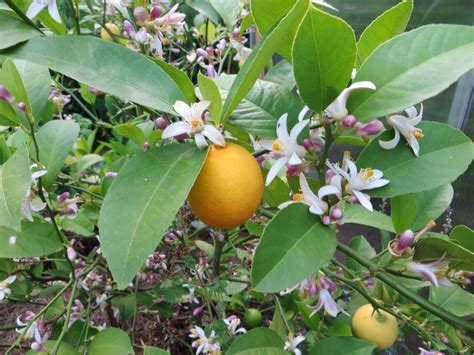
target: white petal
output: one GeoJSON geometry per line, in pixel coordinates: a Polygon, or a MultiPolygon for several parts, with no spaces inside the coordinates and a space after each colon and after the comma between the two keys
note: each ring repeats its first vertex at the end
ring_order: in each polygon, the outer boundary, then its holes
{"type": "Polygon", "coordinates": [[[415,107],[413,106],[406,108],[405,111],[410,119],[415,118],[417,115],[417,111],[415,107]]]}
{"type": "Polygon", "coordinates": [[[31,210],[35,212],[37,212],[41,211],[46,207],[46,203],[40,202],[42,203],[35,204],[31,203],[30,206],[31,210]]]}
{"type": "Polygon", "coordinates": [[[287,158],[285,157],[281,157],[275,162],[269,171],[266,178],[266,182],[265,185],[268,186],[278,174],[287,162],[287,158]]]}
{"type": "Polygon", "coordinates": [[[354,179],[357,175],[357,168],[355,164],[349,159],[348,160],[346,157],[345,162],[349,170],[351,178],[354,179]]]}
{"type": "Polygon", "coordinates": [[[285,141],[289,141],[289,137],[287,127],[287,116],[288,116],[285,112],[279,119],[277,123],[277,127],[276,130],[278,139],[285,141]]]}
{"type": "Polygon", "coordinates": [[[290,137],[290,141],[296,143],[297,141],[298,136],[305,127],[306,127],[309,122],[309,120],[304,120],[302,121],[297,123],[291,130],[290,137]]]}
{"type": "Polygon", "coordinates": [[[176,102],[173,106],[173,108],[179,116],[183,117],[186,120],[190,122],[193,119],[191,107],[189,105],[182,101],[176,101],[176,102]]]}
{"type": "Polygon", "coordinates": [[[310,110],[308,106],[304,106],[304,107],[300,112],[298,116],[298,120],[299,122],[303,121],[305,116],[309,111],[310,110]]]}
{"type": "Polygon", "coordinates": [[[300,159],[296,153],[293,153],[290,158],[288,162],[291,165],[298,165],[302,164],[302,160],[300,159]]]}
{"type": "Polygon", "coordinates": [[[273,147],[273,141],[264,139],[260,140],[258,140],[257,143],[259,145],[266,150],[272,151],[273,147]]]}
{"type": "Polygon", "coordinates": [[[342,179],[340,175],[334,175],[331,179],[331,186],[334,186],[338,191],[339,196],[342,192],[342,179]]]}
{"type": "Polygon", "coordinates": [[[16,275],[12,275],[14,276],[10,276],[5,280],[8,284],[12,284],[16,279],[16,275]]]}
{"type": "Polygon", "coordinates": [[[375,90],[376,88],[372,82],[368,81],[358,82],[354,83],[347,88],[343,90],[341,94],[336,98],[336,100],[331,103],[326,110],[335,118],[341,118],[347,114],[346,104],[349,96],[354,90],[361,89],[370,89],[375,90]]]}
{"type": "Polygon", "coordinates": [[[202,149],[208,146],[207,142],[203,134],[202,133],[198,133],[194,136],[196,144],[199,149],[202,149]]]}
{"type": "Polygon", "coordinates": [[[177,136],[184,134],[190,134],[191,130],[190,126],[187,122],[181,121],[180,122],[176,122],[171,124],[167,127],[165,129],[162,134],[162,139],[165,139],[177,136]]]}
{"type": "Polygon", "coordinates": [[[191,109],[192,115],[194,118],[201,118],[202,115],[210,105],[212,103],[209,101],[202,101],[198,103],[196,103],[191,105],[191,109]]]}
{"type": "Polygon", "coordinates": [[[51,17],[58,23],[62,23],[61,19],[57,6],[57,1],[55,0],[50,0],[48,7],[48,11],[51,17]]]}
{"type": "Polygon", "coordinates": [[[26,13],[26,16],[31,19],[32,19],[38,15],[46,6],[48,4],[43,3],[42,1],[40,2],[33,0],[26,13]]]}
{"type": "Polygon", "coordinates": [[[312,3],[316,4],[314,5],[319,5],[323,7],[331,9],[335,11],[338,11],[338,9],[337,9],[328,3],[323,0],[312,0],[312,3]]]}
{"type": "Polygon", "coordinates": [[[363,193],[359,191],[354,190],[353,192],[359,201],[361,205],[367,209],[372,212],[373,210],[373,208],[369,198],[363,193]]]}
{"type": "Polygon", "coordinates": [[[24,200],[22,206],[22,212],[25,218],[31,222],[33,222],[32,212],[30,206],[30,202],[28,198],[24,200]]]}
{"type": "Polygon", "coordinates": [[[317,205],[313,204],[311,204],[309,211],[314,214],[318,215],[322,215],[324,213],[322,209],[317,205]]]}
{"type": "MultiPolygon", "coordinates": [[[[420,104],[420,111],[418,115],[414,117],[410,117],[410,123],[414,126],[418,125],[420,122],[422,118],[423,114],[423,104],[420,104]]],[[[415,109],[415,113],[416,115],[416,111],[415,109]]]]}
{"type": "Polygon", "coordinates": [[[379,144],[382,148],[387,150],[395,148],[399,142],[400,138],[400,134],[398,130],[395,127],[394,129],[395,135],[393,139],[388,141],[385,141],[379,140],[379,144]]]}
{"type": "Polygon", "coordinates": [[[215,144],[224,147],[226,144],[225,140],[223,136],[215,126],[210,125],[206,125],[202,133],[205,136],[215,144]]]}
{"type": "Polygon", "coordinates": [[[47,174],[47,170],[39,170],[41,171],[37,171],[33,173],[32,174],[32,180],[37,180],[38,178],[43,176],[47,174]]]}
{"type": "Polygon", "coordinates": [[[309,186],[309,185],[305,176],[302,172],[299,177],[300,188],[304,196],[312,196],[316,197],[316,195],[314,194],[309,186]]]}
{"type": "Polygon", "coordinates": [[[340,310],[340,308],[339,307],[330,294],[328,290],[324,289],[322,289],[319,294],[319,295],[323,300],[324,308],[327,313],[333,317],[336,317],[340,310]]]}
{"type": "Polygon", "coordinates": [[[318,190],[318,197],[321,199],[326,196],[331,195],[338,195],[340,190],[335,187],[330,185],[327,185],[322,187],[318,190]]]}
{"type": "Polygon", "coordinates": [[[296,202],[297,201],[291,200],[288,201],[283,203],[281,203],[278,207],[278,209],[283,209],[287,207],[287,206],[296,202]]]}
{"type": "Polygon", "coordinates": [[[417,158],[419,155],[419,149],[420,149],[418,141],[414,135],[410,136],[409,142],[408,142],[414,153],[417,158]]]}
{"type": "Polygon", "coordinates": [[[367,190],[381,187],[387,185],[390,181],[386,179],[378,179],[371,182],[364,186],[364,190],[367,190]]]}

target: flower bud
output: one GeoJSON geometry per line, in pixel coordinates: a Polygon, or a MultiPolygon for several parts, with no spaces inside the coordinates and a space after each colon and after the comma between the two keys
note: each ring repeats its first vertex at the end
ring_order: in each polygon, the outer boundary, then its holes
{"type": "Polygon", "coordinates": [[[331,223],[331,218],[328,216],[326,215],[322,217],[322,223],[327,226],[328,225],[331,223]]]}
{"type": "Polygon", "coordinates": [[[287,168],[287,172],[286,174],[288,177],[295,176],[299,175],[300,171],[300,169],[301,165],[288,165],[287,168]]]}
{"type": "Polygon", "coordinates": [[[102,91],[94,87],[90,86],[88,87],[88,91],[92,94],[97,96],[102,94],[102,91]]]}
{"type": "Polygon", "coordinates": [[[154,122],[155,128],[158,129],[163,130],[169,125],[167,120],[164,117],[160,116],[154,122]]]}
{"type": "Polygon", "coordinates": [[[216,46],[216,52],[220,53],[219,54],[223,52],[225,49],[227,45],[227,41],[225,39],[221,39],[217,45],[216,46]]]}
{"type": "Polygon", "coordinates": [[[57,201],[59,203],[64,203],[68,198],[69,200],[70,194],[69,192],[68,192],[64,192],[62,193],[58,196],[57,201]]]}
{"type": "Polygon", "coordinates": [[[348,115],[343,118],[341,123],[343,128],[345,129],[352,128],[357,122],[357,120],[355,116],[351,115],[348,115]]]}
{"type": "Polygon", "coordinates": [[[124,29],[129,36],[132,37],[134,36],[135,32],[135,30],[132,24],[127,20],[125,20],[123,25],[124,29]]]}
{"type": "Polygon", "coordinates": [[[326,170],[325,174],[325,178],[326,184],[330,184],[331,182],[332,177],[334,177],[336,175],[334,171],[329,169],[330,170],[326,170]]]}
{"type": "Polygon", "coordinates": [[[364,137],[377,134],[381,132],[384,128],[383,123],[376,119],[364,124],[360,122],[359,122],[355,125],[356,129],[356,135],[363,137],[364,137]]]}
{"type": "Polygon", "coordinates": [[[39,352],[43,351],[44,348],[42,343],[38,342],[33,342],[31,346],[31,349],[37,352],[39,352]]]}
{"type": "Polygon", "coordinates": [[[395,251],[399,253],[403,252],[406,249],[412,245],[415,236],[413,231],[411,230],[406,230],[400,235],[395,248],[395,251]]]}
{"type": "Polygon", "coordinates": [[[105,175],[106,178],[111,178],[109,179],[115,178],[118,174],[116,172],[108,171],[110,172],[106,172],[105,175]]]}
{"type": "Polygon", "coordinates": [[[198,315],[202,312],[203,308],[202,306],[198,307],[193,310],[193,316],[197,316],[198,315]]]}
{"type": "Polygon", "coordinates": [[[144,25],[148,15],[147,14],[147,10],[143,7],[136,7],[133,13],[136,20],[139,25],[144,25]]]}
{"type": "Polygon", "coordinates": [[[162,12],[162,8],[160,6],[157,6],[153,7],[150,13],[150,19],[154,21],[155,20],[160,16],[162,12]]]}
{"type": "Polygon", "coordinates": [[[343,218],[343,213],[342,209],[338,206],[332,206],[330,212],[330,216],[332,220],[336,220],[337,221],[343,218]]]}
{"type": "Polygon", "coordinates": [[[67,256],[70,261],[72,261],[76,258],[77,254],[75,250],[73,249],[75,248],[69,247],[67,249],[67,256]]]}
{"type": "Polygon", "coordinates": [[[27,108],[26,104],[24,102],[20,102],[19,104],[18,102],[18,109],[23,112],[25,112],[27,108]]]}
{"type": "Polygon", "coordinates": [[[148,151],[150,149],[150,145],[149,142],[145,141],[147,142],[144,142],[143,147],[144,151],[148,151]]]}
{"type": "Polygon", "coordinates": [[[304,148],[308,151],[314,151],[316,146],[316,144],[310,139],[305,139],[303,143],[304,148]]]}
{"type": "Polygon", "coordinates": [[[375,283],[373,279],[369,279],[365,281],[365,286],[370,287],[370,286],[374,286],[375,284],[375,283]]]}
{"type": "Polygon", "coordinates": [[[208,52],[201,48],[197,48],[196,50],[196,54],[200,57],[207,58],[209,56],[208,52]]]}
{"type": "Polygon", "coordinates": [[[309,290],[309,295],[312,297],[316,297],[318,294],[318,290],[317,285],[313,282],[311,282],[309,286],[308,292],[309,290]]]}
{"type": "Polygon", "coordinates": [[[12,103],[16,100],[15,99],[11,93],[2,85],[0,85],[0,100],[3,100],[11,104],[12,103]]]}

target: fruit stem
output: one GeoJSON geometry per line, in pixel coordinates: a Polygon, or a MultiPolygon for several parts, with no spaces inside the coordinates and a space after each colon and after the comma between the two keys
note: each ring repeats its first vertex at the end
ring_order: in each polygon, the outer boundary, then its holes
{"type": "MultiPolygon", "coordinates": [[[[395,280],[390,276],[382,272],[376,272],[375,277],[389,286],[396,290],[402,295],[416,304],[455,327],[456,328],[472,332],[474,331],[474,323],[456,316],[452,313],[448,312],[417,294],[413,292],[395,280]]],[[[360,255],[347,246],[339,242],[337,248],[339,250],[370,270],[379,270],[379,266],[360,255]]]]}
{"type": "Polygon", "coordinates": [[[220,273],[220,268],[221,256],[222,252],[227,240],[227,235],[223,233],[218,235],[214,236],[214,252],[212,260],[212,265],[213,275],[214,277],[218,277],[220,273]]]}

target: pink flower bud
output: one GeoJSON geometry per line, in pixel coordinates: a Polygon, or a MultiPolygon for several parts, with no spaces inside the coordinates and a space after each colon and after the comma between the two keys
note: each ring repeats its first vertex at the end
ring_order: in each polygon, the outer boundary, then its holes
{"type": "Polygon", "coordinates": [[[331,220],[329,216],[326,215],[322,217],[322,223],[327,226],[328,225],[331,223],[331,220]]]}
{"type": "Polygon", "coordinates": [[[162,12],[162,8],[160,6],[157,6],[153,7],[150,13],[150,19],[154,21],[155,20],[160,16],[162,12]]]}
{"type": "Polygon", "coordinates": [[[138,24],[143,25],[144,25],[147,18],[147,10],[143,7],[136,7],[133,12],[134,16],[135,17],[138,24]]]}
{"type": "Polygon", "coordinates": [[[373,279],[369,279],[364,282],[367,287],[370,287],[375,285],[375,283],[373,279]]]}
{"type": "Polygon", "coordinates": [[[88,91],[92,94],[97,96],[102,94],[102,91],[94,87],[90,86],[88,87],[88,91]]]}
{"type": "Polygon", "coordinates": [[[201,48],[197,48],[196,50],[196,54],[201,57],[206,58],[209,56],[208,52],[201,48]]]}
{"type": "Polygon", "coordinates": [[[259,155],[261,156],[256,157],[256,159],[259,165],[263,166],[265,160],[265,156],[263,155],[259,155]]]}
{"type": "Polygon", "coordinates": [[[303,141],[303,145],[304,147],[307,151],[311,151],[314,150],[315,144],[311,139],[306,139],[303,141]]]}
{"type": "Polygon", "coordinates": [[[58,203],[64,203],[68,198],[69,200],[70,194],[69,192],[68,192],[64,192],[60,194],[57,199],[58,203]]]}
{"type": "Polygon", "coordinates": [[[40,352],[44,350],[43,344],[39,342],[33,342],[31,346],[31,349],[37,352],[40,352]]]}
{"type": "Polygon", "coordinates": [[[227,41],[225,39],[221,39],[217,45],[216,46],[216,50],[218,53],[222,53],[225,49],[227,45],[227,41]]]}
{"type": "Polygon", "coordinates": [[[130,37],[133,37],[135,34],[135,30],[132,24],[127,20],[125,20],[123,25],[124,29],[130,37]]]}
{"type": "Polygon", "coordinates": [[[364,124],[359,122],[355,125],[356,129],[356,135],[363,137],[377,134],[381,132],[384,128],[383,123],[376,119],[364,124]]]}
{"type": "Polygon", "coordinates": [[[343,218],[343,213],[342,209],[338,206],[333,206],[330,211],[330,216],[332,220],[339,220],[343,218]]]}
{"type": "Polygon", "coordinates": [[[169,16],[169,22],[173,24],[176,24],[183,21],[185,19],[186,15],[181,13],[174,13],[170,15],[169,16]]]}
{"type": "Polygon", "coordinates": [[[9,91],[2,85],[0,85],[0,100],[3,100],[11,104],[12,103],[16,100],[15,99],[9,91]]]}
{"type": "Polygon", "coordinates": [[[286,173],[288,177],[295,176],[299,175],[300,171],[301,165],[288,165],[287,167],[287,171],[286,173]]]}
{"type": "Polygon", "coordinates": [[[150,145],[149,142],[145,141],[147,142],[144,142],[143,147],[144,150],[147,151],[150,149],[150,145]]]}
{"type": "Polygon", "coordinates": [[[30,311],[26,311],[25,314],[25,320],[29,321],[33,319],[34,318],[36,314],[34,312],[30,311]]]}
{"type": "Polygon", "coordinates": [[[182,51],[178,48],[171,48],[171,52],[175,54],[178,54],[182,51]]]}
{"type": "Polygon", "coordinates": [[[167,120],[164,117],[160,116],[154,122],[155,128],[158,129],[163,130],[169,125],[167,120]]]}
{"type": "Polygon", "coordinates": [[[329,169],[330,170],[326,170],[325,175],[325,180],[326,184],[330,184],[331,182],[332,177],[336,175],[335,172],[329,169]]]}
{"type": "Polygon", "coordinates": [[[316,297],[318,293],[318,289],[316,284],[313,282],[311,282],[309,286],[309,287],[308,291],[310,296],[312,297],[316,297]]]}
{"type": "Polygon", "coordinates": [[[400,235],[396,245],[395,250],[396,252],[401,253],[406,249],[411,246],[414,240],[414,232],[411,230],[406,230],[400,235]]]}
{"type": "Polygon", "coordinates": [[[25,112],[27,108],[26,104],[24,102],[20,102],[18,105],[18,109],[23,112],[25,112]]]}
{"type": "Polygon", "coordinates": [[[346,129],[353,127],[357,122],[357,120],[355,116],[351,115],[348,115],[343,118],[341,123],[343,128],[346,129]]]}
{"type": "Polygon", "coordinates": [[[77,254],[75,250],[73,249],[75,248],[68,247],[67,250],[67,256],[70,261],[72,261],[76,258],[77,254]]]}
{"type": "Polygon", "coordinates": [[[112,179],[116,177],[118,174],[115,172],[110,171],[106,173],[105,172],[105,177],[108,178],[112,179]]]}
{"type": "Polygon", "coordinates": [[[193,310],[193,316],[197,316],[198,315],[202,312],[203,308],[202,306],[200,307],[198,307],[193,310]]]}

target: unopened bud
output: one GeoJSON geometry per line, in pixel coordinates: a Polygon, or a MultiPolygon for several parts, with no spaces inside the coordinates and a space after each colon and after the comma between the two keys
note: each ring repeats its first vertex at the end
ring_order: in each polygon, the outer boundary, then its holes
{"type": "Polygon", "coordinates": [[[339,220],[343,218],[343,213],[342,209],[338,206],[333,206],[330,211],[330,216],[332,220],[339,220]]]}
{"type": "Polygon", "coordinates": [[[102,91],[94,87],[90,86],[88,87],[88,91],[92,94],[97,96],[102,94],[102,91]]]}
{"type": "Polygon", "coordinates": [[[299,175],[300,171],[301,165],[288,165],[287,169],[287,173],[286,173],[288,177],[295,176],[299,175]]]}
{"type": "Polygon", "coordinates": [[[364,137],[377,134],[381,132],[384,128],[383,123],[376,119],[364,124],[360,123],[360,122],[355,125],[356,129],[356,135],[363,137],[364,137]]]}
{"type": "Polygon", "coordinates": [[[201,57],[206,58],[209,56],[209,53],[205,50],[201,48],[197,48],[196,50],[196,54],[201,57]]]}
{"type": "Polygon", "coordinates": [[[160,6],[157,6],[153,7],[150,13],[150,19],[153,20],[157,19],[161,14],[162,12],[162,8],[160,6]]]}
{"type": "Polygon", "coordinates": [[[23,112],[25,112],[27,108],[26,104],[24,102],[20,102],[18,105],[18,109],[23,112]]]}
{"type": "Polygon", "coordinates": [[[308,290],[311,297],[316,297],[318,293],[318,289],[316,284],[313,282],[311,282],[309,288],[309,290],[308,290]]]}
{"type": "Polygon", "coordinates": [[[405,230],[400,236],[398,240],[395,248],[396,252],[400,253],[412,245],[414,239],[415,233],[411,230],[405,230]]]}
{"type": "Polygon", "coordinates": [[[144,150],[147,151],[150,149],[150,145],[149,142],[145,141],[147,142],[144,142],[143,147],[144,150]]]}
{"type": "Polygon", "coordinates": [[[331,218],[328,216],[326,215],[322,217],[322,223],[327,226],[328,225],[331,223],[331,218]]]}
{"type": "Polygon", "coordinates": [[[116,177],[118,174],[115,172],[110,171],[105,173],[105,177],[108,178],[112,179],[116,177]]]}
{"type": "Polygon", "coordinates": [[[357,122],[357,120],[355,116],[351,115],[348,115],[343,118],[341,123],[343,128],[345,129],[352,128],[357,122]]]}
{"type": "Polygon", "coordinates": [[[136,20],[139,25],[144,25],[147,18],[147,10],[143,7],[136,7],[133,13],[136,20]]]}
{"type": "Polygon", "coordinates": [[[3,100],[11,104],[12,103],[16,100],[15,99],[11,93],[2,85],[0,85],[0,100],[3,100]]]}
{"type": "Polygon", "coordinates": [[[334,171],[329,169],[330,170],[326,170],[325,174],[325,178],[326,184],[330,184],[331,182],[332,177],[336,175],[334,171]]]}
{"type": "Polygon", "coordinates": [[[308,151],[313,151],[316,145],[315,144],[311,139],[305,139],[303,142],[303,144],[304,148],[308,151]]]}
{"type": "Polygon", "coordinates": [[[155,128],[158,129],[163,130],[168,126],[168,122],[164,117],[160,116],[154,122],[155,128]]]}
{"type": "Polygon", "coordinates": [[[145,44],[148,40],[148,34],[146,28],[142,27],[135,35],[135,41],[140,44],[145,44]]]}
{"type": "Polygon", "coordinates": [[[127,20],[125,20],[123,25],[124,29],[131,38],[135,33],[135,30],[132,24],[127,20]]]}
{"type": "Polygon", "coordinates": [[[67,256],[70,261],[72,261],[76,258],[77,254],[75,250],[73,249],[75,248],[68,247],[67,250],[67,256]]]}

